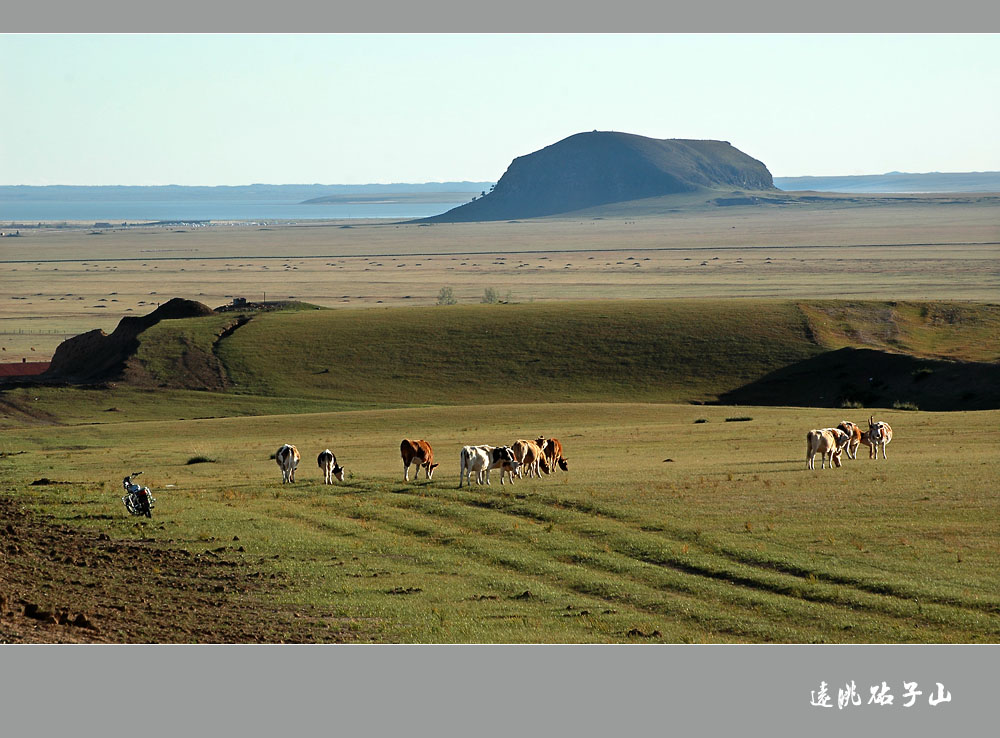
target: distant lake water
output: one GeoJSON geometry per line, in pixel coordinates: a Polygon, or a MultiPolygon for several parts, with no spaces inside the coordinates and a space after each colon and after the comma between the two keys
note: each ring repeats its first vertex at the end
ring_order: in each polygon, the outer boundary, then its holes
{"type": "Polygon", "coordinates": [[[340,202],[324,204],[303,204],[299,201],[261,200],[203,200],[99,201],[15,200],[0,200],[0,221],[26,223],[71,221],[119,223],[123,222],[165,221],[290,220],[389,219],[413,219],[436,215],[468,202],[467,198],[457,202],[340,202]]]}

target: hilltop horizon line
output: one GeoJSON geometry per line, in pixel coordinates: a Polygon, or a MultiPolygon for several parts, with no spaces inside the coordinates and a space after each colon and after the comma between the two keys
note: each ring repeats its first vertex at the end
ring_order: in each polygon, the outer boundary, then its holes
{"type": "MultiPolygon", "coordinates": [[[[367,188],[382,187],[422,187],[464,185],[479,187],[494,184],[499,180],[462,180],[428,180],[420,182],[411,181],[338,183],[306,182],[257,182],[241,184],[181,184],[177,183],[159,184],[67,184],[63,183],[41,184],[0,184],[0,190],[11,189],[81,188],[130,188],[141,189],[164,188],[229,188],[280,187],[353,187],[367,188]]],[[[945,171],[937,170],[924,172],[904,171],[896,170],[885,172],[854,174],[813,174],[773,175],[775,180],[782,179],[842,179],[868,177],[922,176],[929,175],[1000,175],[1000,170],[945,171]]]]}

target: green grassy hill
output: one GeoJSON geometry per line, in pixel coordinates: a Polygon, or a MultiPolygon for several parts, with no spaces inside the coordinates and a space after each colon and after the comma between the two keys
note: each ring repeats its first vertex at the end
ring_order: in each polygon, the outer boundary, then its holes
{"type": "Polygon", "coordinates": [[[34,417],[38,422],[75,422],[119,420],[283,413],[421,405],[473,405],[548,402],[652,402],[942,410],[1000,409],[1000,306],[964,303],[918,303],[855,301],[678,300],[543,303],[334,310],[294,309],[275,312],[214,314],[199,318],[164,320],[140,333],[121,380],[74,392],[72,388],[10,388],[0,398],[6,426],[34,417]],[[164,403],[163,392],[180,393],[164,403]]]}
{"type": "Polygon", "coordinates": [[[456,404],[577,401],[681,401],[714,399],[719,393],[823,351],[813,342],[803,313],[789,302],[763,302],[619,301],[596,303],[479,305],[260,315],[224,340],[217,349],[236,390],[255,394],[364,399],[385,404],[456,404]]]}
{"type": "Polygon", "coordinates": [[[231,393],[384,406],[398,405],[608,401],[707,402],[817,406],[913,406],[935,410],[1000,408],[1000,306],[933,303],[742,301],[619,301],[317,311],[287,311],[261,314],[234,323],[237,316],[163,322],[143,335],[132,374],[153,376],[163,387],[225,390],[231,393]]]}

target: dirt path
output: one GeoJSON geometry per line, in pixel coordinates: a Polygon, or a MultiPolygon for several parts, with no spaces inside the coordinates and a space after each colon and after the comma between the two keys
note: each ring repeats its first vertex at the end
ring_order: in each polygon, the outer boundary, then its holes
{"type": "Polygon", "coordinates": [[[229,541],[208,550],[193,551],[163,546],[159,542],[114,540],[105,534],[83,531],[60,525],[28,510],[15,499],[0,493],[0,643],[278,643],[341,642],[365,637],[350,630],[346,621],[317,611],[297,612],[272,597],[289,584],[278,574],[261,572],[241,551],[239,541],[229,541]]]}

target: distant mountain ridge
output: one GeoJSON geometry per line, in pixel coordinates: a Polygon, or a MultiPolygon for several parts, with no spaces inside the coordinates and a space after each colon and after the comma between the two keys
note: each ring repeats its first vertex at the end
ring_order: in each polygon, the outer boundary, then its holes
{"type": "Polygon", "coordinates": [[[490,194],[440,215],[426,218],[424,222],[466,222],[538,217],[570,212],[605,204],[714,189],[753,191],[771,191],[775,189],[771,175],[764,164],[721,140],[655,139],[628,133],[594,131],[576,134],[530,154],[515,158],[490,194]]]}
{"type": "Polygon", "coordinates": [[[809,191],[855,193],[935,193],[958,192],[1000,192],[1000,171],[949,173],[934,172],[928,173],[915,173],[895,172],[873,175],[774,177],[774,184],[783,191],[809,191]]]}
{"type": "Polygon", "coordinates": [[[356,194],[460,192],[477,194],[491,186],[492,182],[463,182],[398,183],[382,184],[286,184],[282,185],[268,184],[201,186],[169,185],[145,186],[119,185],[86,186],[68,185],[48,185],[44,186],[16,185],[0,186],[0,202],[26,200],[81,201],[149,201],[202,199],[207,200],[265,200],[300,201],[331,196],[356,194]]]}

